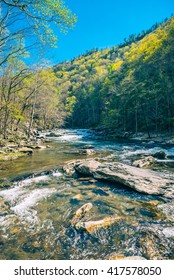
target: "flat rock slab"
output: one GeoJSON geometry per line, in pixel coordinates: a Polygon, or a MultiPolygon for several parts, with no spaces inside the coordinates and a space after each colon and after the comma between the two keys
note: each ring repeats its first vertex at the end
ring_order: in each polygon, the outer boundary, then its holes
{"type": "Polygon", "coordinates": [[[142,169],[116,162],[112,163],[107,162],[103,163],[99,163],[98,161],[92,160],[85,160],[79,164],[75,165],[75,170],[82,174],[89,175],[93,175],[94,178],[100,180],[104,180],[121,184],[137,191],[141,193],[152,195],[161,195],[168,198],[174,198],[174,173],[165,173],[153,171],[145,169],[142,169]]]}

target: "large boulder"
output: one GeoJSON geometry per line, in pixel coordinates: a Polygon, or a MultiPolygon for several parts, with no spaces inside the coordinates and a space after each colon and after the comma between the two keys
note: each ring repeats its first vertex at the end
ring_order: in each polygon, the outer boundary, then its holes
{"type": "Polygon", "coordinates": [[[108,162],[102,163],[102,164],[97,161],[93,160],[84,160],[79,164],[75,164],[75,168],[79,173],[87,175],[93,175],[94,178],[100,180],[104,180],[121,184],[137,191],[141,193],[152,195],[161,195],[168,198],[174,198],[174,175],[170,173],[170,174],[166,173],[166,174],[145,169],[142,169],[124,164],[116,162],[112,163],[108,162]]]}
{"type": "Polygon", "coordinates": [[[98,161],[94,160],[85,160],[87,161],[83,160],[85,161],[81,161],[79,165],[78,163],[76,164],[75,165],[75,170],[84,175],[93,175],[93,174],[99,166],[101,164],[98,161]]]}

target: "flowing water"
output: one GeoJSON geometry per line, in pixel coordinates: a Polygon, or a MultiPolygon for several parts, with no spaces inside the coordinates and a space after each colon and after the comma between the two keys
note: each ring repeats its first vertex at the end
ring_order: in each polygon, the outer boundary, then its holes
{"type": "MultiPolygon", "coordinates": [[[[143,256],[149,259],[174,259],[174,217],[167,218],[159,208],[167,203],[161,198],[140,194],[116,184],[112,184],[105,182],[99,182],[80,177],[71,177],[63,174],[62,167],[66,161],[84,158],[87,156],[79,154],[79,149],[88,144],[94,145],[97,157],[101,157],[105,160],[120,160],[128,164],[132,157],[142,153],[151,154],[162,148],[147,148],[129,143],[114,143],[95,139],[88,130],[58,130],[59,136],[50,138],[50,149],[34,152],[33,156],[23,157],[11,162],[1,163],[1,182],[10,182],[10,188],[3,188],[0,192],[0,259],[107,259],[110,255],[123,256],[129,256],[136,255],[143,256]],[[75,213],[80,207],[90,201],[94,206],[81,221],[95,221],[111,217],[121,217],[121,220],[107,227],[102,227],[90,232],[77,230],[72,222],[75,213]]],[[[169,155],[173,156],[174,150],[171,148],[165,151],[169,155]]]]}

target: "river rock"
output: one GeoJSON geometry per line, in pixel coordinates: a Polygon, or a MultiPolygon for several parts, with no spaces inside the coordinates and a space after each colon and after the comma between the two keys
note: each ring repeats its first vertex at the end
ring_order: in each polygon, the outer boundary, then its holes
{"type": "Polygon", "coordinates": [[[72,200],[82,200],[82,194],[80,193],[72,197],[72,200]]]}
{"type": "Polygon", "coordinates": [[[79,219],[83,218],[85,214],[91,210],[93,206],[93,204],[91,203],[87,203],[85,204],[76,211],[75,215],[72,220],[73,223],[79,219]]]}
{"type": "Polygon", "coordinates": [[[146,168],[152,165],[155,161],[154,157],[150,156],[134,161],[132,164],[133,166],[141,168],[146,168]]]}
{"type": "Polygon", "coordinates": [[[26,147],[33,150],[34,149],[38,150],[37,149],[39,150],[40,149],[46,149],[47,147],[48,146],[40,145],[27,145],[26,147]]]}
{"type": "Polygon", "coordinates": [[[79,222],[75,225],[75,228],[78,230],[84,230],[90,233],[92,233],[96,230],[100,228],[106,227],[110,226],[116,222],[120,221],[121,219],[121,217],[108,217],[106,218],[101,220],[95,221],[79,222]]]}
{"type": "Polygon", "coordinates": [[[8,214],[9,209],[8,205],[4,202],[5,201],[0,198],[0,216],[4,216],[4,215],[8,214]]]}
{"type": "Polygon", "coordinates": [[[173,202],[162,204],[157,206],[159,210],[161,210],[166,216],[168,220],[174,222],[174,200],[173,202]]]}
{"type": "Polygon", "coordinates": [[[38,145],[34,148],[37,149],[42,149],[42,150],[47,148],[47,146],[39,145],[38,145]]]}
{"type": "Polygon", "coordinates": [[[45,135],[36,135],[36,139],[39,139],[43,141],[47,138],[46,137],[45,135]]]}
{"type": "Polygon", "coordinates": [[[18,151],[22,153],[27,153],[25,154],[31,155],[33,153],[33,149],[25,147],[21,148],[18,150],[18,151]]]}
{"type": "Polygon", "coordinates": [[[50,143],[52,141],[49,139],[44,139],[44,143],[50,143]]]}
{"type": "Polygon", "coordinates": [[[150,145],[154,145],[156,143],[153,141],[148,141],[148,143],[146,144],[150,145]]]}
{"type": "Polygon", "coordinates": [[[167,155],[166,154],[164,151],[160,150],[161,151],[157,151],[157,152],[153,154],[153,158],[154,157],[158,159],[162,159],[161,160],[166,158],[167,155]]]}
{"type": "Polygon", "coordinates": [[[166,143],[170,145],[174,145],[174,138],[171,139],[166,142],[166,143]]]}
{"type": "Polygon", "coordinates": [[[46,137],[57,137],[61,136],[61,135],[54,132],[49,132],[51,133],[46,134],[46,137]]]}
{"type": "Polygon", "coordinates": [[[62,168],[65,173],[70,176],[74,175],[76,171],[75,169],[75,165],[78,165],[78,162],[74,161],[70,161],[66,163],[63,167],[64,168],[62,168]]]}
{"type": "Polygon", "coordinates": [[[10,229],[10,234],[12,235],[16,235],[20,233],[20,231],[19,227],[12,227],[14,228],[10,229]]]}
{"type": "Polygon", "coordinates": [[[95,147],[92,145],[86,145],[81,148],[83,149],[93,149],[95,147]]]}
{"type": "Polygon", "coordinates": [[[81,163],[77,165],[75,163],[75,168],[79,173],[87,175],[93,175],[95,179],[104,180],[121,184],[137,191],[141,193],[152,195],[160,195],[164,196],[168,198],[174,198],[174,175],[171,173],[166,173],[166,174],[145,169],[142,169],[124,164],[116,162],[112,163],[108,162],[102,163],[102,164],[94,160],[87,160],[85,161],[81,161],[81,163]]]}
{"type": "Polygon", "coordinates": [[[91,160],[89,161],[83,161],[79,163],[81,164],[75,164],[74,167],[75,165],[75,170],[82,174],[87,175],[93,175],[93,174],[97,169],[100,165],[101,164],[97,161],[95,160],[91,160]]]}
{"type": "Polygon", "coordinates": [[[0,184],[0,189],[7,189],[11,187],[11,183],[7,180],[5,180],[1,183],[0,184]]]}
{"type": "Polygon", "coordinates": [[[153,238],[153,235],[151,238],[148,234],[146,237],[142,238],[141,237],[140,243],[142,247],[142,250],[143,254],[148,258],[146,259],[155,260],[161,260],[165,259],[163,257],[158,250],[156,246],[155,242],[153,238]]]}
{"type": "Polygon", "coordinates": [[[80,181],[85,182],[89,182],[90,178],[91,177],[81,177],[77,179],[80,181]]]}
{"type": "Polygon", "coordinates": [[[95,153],[95,151],[91,149],[82,149],[78,152],[80,152],[80,154],[85,155],[89,155],[87,156],[91,155],[94,155],[95,153]]]}
{"type": "Polygon", "coordinates": [[[131,256],[127,257],[119,258],[122,260],[148,260],[146,258],[139,256],[131,256]]]}
{"type": "Polygon", "coordinates": [[[17,149],[18,147],[18,145],[16,144],[10,144],[6,146],[6,148],[11,149],[17,149]]]}
{"type": "Polygon", "coordinates": [[[122,255],[116,254],[112,254],[106,258],[109,260],[148,260],[144,258],[145,257],[137,256],[129,256],[127,257],[122,255]]]}

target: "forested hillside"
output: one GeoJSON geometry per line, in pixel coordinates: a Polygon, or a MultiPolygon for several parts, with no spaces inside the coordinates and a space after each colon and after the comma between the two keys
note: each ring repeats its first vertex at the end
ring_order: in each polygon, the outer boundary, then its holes
{"type": "MultiPolygon", "coordinates": [[[[94,49],[72,60],[61,63],[49,69],[47,64],[39,63],[28,66],[24,63],[25,59],[29,52],[28,48],[19,46],[21,34],[14,33],[16,44],[12,49],[10,36],[5,40],[5,33],[1,32],[2,42],[0,68],[0,135],[5,139],[15,135],[20,136],[19,130],[29,138],[33,128],[47,129],[64,126],[68,127],[91,128],[104,128],[113,129],[119,132],[136,132],[145,131],[149,133],[154,130],[159,132],[163,131],[172,132],[174,124],[174,16],[169,20],[165,20],[161,25],[155,25],[149,30],[143,32],[137,36],[132,35],[120,45],[114,47],[101,50],[94,49]]],[[[5,17],[1,27],[8,25],[5,17]]]]}
{"type": "Polygon", "coordinates": [[[143,131],[150,133],[150,131],[172,131],[174,123],[174,16],[170,20],[166,21],[160,25],[156,25],[146,32],[144,32],[138,36],[132,36],[121,45],[99,51],[95,49],[70,61],[58,65],[54,68],[58,81],[58,89],[64,103],[69,116],[67,125],[71,127],[104,127],[117,129],[121,131],[130,131],[134,132],[143,131]]]}

